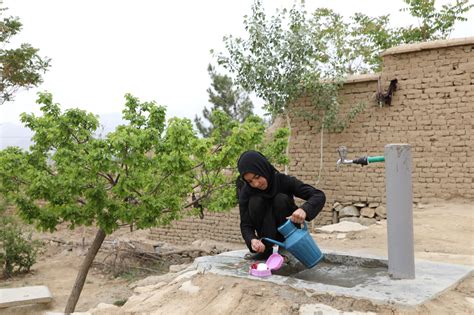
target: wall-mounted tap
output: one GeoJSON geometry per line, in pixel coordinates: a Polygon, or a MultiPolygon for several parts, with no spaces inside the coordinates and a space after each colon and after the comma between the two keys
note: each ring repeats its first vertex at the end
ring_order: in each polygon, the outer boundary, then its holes
{"type": "Polygon", "coordinates": [[[347,149],[345,146],[341,146],[335,150],[339,153],[340,159],[336,162],[337,168],[338,171],[340,165],[343,164],[358,164],[364,166],[364,165],[368,165],[369,163],[380,162],[384,162],[385,160],[384,156],[366,156],[351,160],[346,159],[347,153],[347,149]]]}
{"type": "Polygon", "coordinates": [[[337,161],[336,166],[337,164],[337,169],[339,169],[339,166],[342,164],[352,164],[353,162],[353,160],[348,160],[346,159],[347,153],[347,148],[344,146],[341,146],[335,150],[339,153],[340,159],[337,161]]]}

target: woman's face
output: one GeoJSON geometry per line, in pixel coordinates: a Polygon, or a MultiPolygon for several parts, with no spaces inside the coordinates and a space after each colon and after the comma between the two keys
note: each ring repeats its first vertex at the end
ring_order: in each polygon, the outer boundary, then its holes
{"type": "Polygon", "coordinates": [[[255,188],[261,190],[266,190],[268,186],[268,184],[267,179],[262,176],[249,172],[245,173],[243,177],[246,182],[253,188],[255,188]]]}

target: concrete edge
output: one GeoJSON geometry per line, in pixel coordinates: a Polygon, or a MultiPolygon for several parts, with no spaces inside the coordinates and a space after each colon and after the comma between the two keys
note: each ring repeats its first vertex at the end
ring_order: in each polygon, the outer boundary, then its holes
{"type": "Polygon", "coordinates": [[[390,48],[384,51],[379,55],[382,57],[392,55],[428,50],[448,47],[469,45],[474,44],[474,37],[463,37],[465,38],[448,39],[425,42],[410,44],[406,44],[390,48]]]}
{"type": "MultiPolygon", "coordinates": [[[[474,268],[470,268],[472,269],[463,276],[458,279],[457,280],[457,281],[452,284],[448,286],[444,289],[436,293],[429,299],[432,300],[447,292],[451,290],[457,286],[466,279],[471,276],[474,275],[474,268]]],[[[463,265],[458,265],[461,266],[465,266],[463,265]]]]}
{"type": "MultiPolygon", "coordinates": [[[[400,308],[409,310],[415,308],[424,303],[437,297],[454,288],[466,279],[474,274],[474,267],[456,264],[435,262],[416,258],[415,263],[417,267],[423,270],[433,268],[438,269],[441,265],[450,268],[454,268],[458,274],[452,283],[439,291],[434,292],[422,302],[403,302],[391,300],[387,301],[379,297],[373,296],[370,300],[372,303],[380,305],[395,305],[400,308]]],[[[347,262],[348,257],[352,263],[361,263],[362,265],[368,262],[369,264],[374,261],[384,265],[388,265],[388,259],[378,255],[359,253],[353,253],[349,251],[323,250],[324,256],[332,261],[331,255],[337,257],[347,262]]],[[[314,288],[310,288],[305,285],[305,281],[293,278],[290,282],[284,277],[277,275],[273,275],[271,279],[261,278],[256,278],[253,280],[277,283],[291,287],[298,290],[302,290],[308,293],[312,291],[316,294],[324,294],[324,292],[314,288]]],[[[215,273],[240,278],[242,277],[229,272],[213,270],[214,269],[205,258],[199,262],[195,260],[195,267],[200,267],[206,269],[212,273],[215,273]],[[204,263],[202,266],[200,263],[204,263]]],[[[238,250],[219,254],[222,256],[236,258],[242,257],[248,250],[238,250]]],[[[367,300],[367,298],[353,294],[349,294],[343,289],[336,294],[339,296],[352,298],[358,300],[367,300]]]]}
{"type": "Polygon", "coordinates": [[[350,84],[367,82],[378,81],[381,75],[381,73],[375,73],[371,74],[367,74],[353,75],[349,75],[343,79],[344,84],[350,84]]]}
{"type": "Polygon", "coordinates": [[[51,292],[47,286],[43,285],[37,285],[35,286],[30,286],[7,288],[1,288],[0,301],[0,309],[13,307],[30,305],[35,304],[46,304],[52,302],[53,298],[51,292]]]}

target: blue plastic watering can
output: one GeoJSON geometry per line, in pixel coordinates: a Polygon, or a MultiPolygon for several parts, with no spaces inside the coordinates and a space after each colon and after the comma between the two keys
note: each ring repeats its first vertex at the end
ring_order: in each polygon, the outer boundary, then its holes
{"type": "Polygon", "coordinates": [[[262,238],[264,239],[286,249],[302,263],[308,268],[314,267],[323,257],[323,255],[313,239],[308,232],[306,222],[304,222],[304,227],[301,229],[297,229],[295,225],[289,220],[277,229],[285,238],[285,242],[283,243],[267,238],[262,238]]]}

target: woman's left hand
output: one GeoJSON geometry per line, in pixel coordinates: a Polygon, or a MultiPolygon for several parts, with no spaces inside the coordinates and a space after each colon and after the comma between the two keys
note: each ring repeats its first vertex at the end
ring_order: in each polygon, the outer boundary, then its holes
{"type": "Polygon", "coordinates": [[[306,213],[303,209],[299,208],[293,212],[291,216],[286,219],[290,219],[293,223],[299,224],[301,224],[305,221],[306,217],[306,213]]]}

